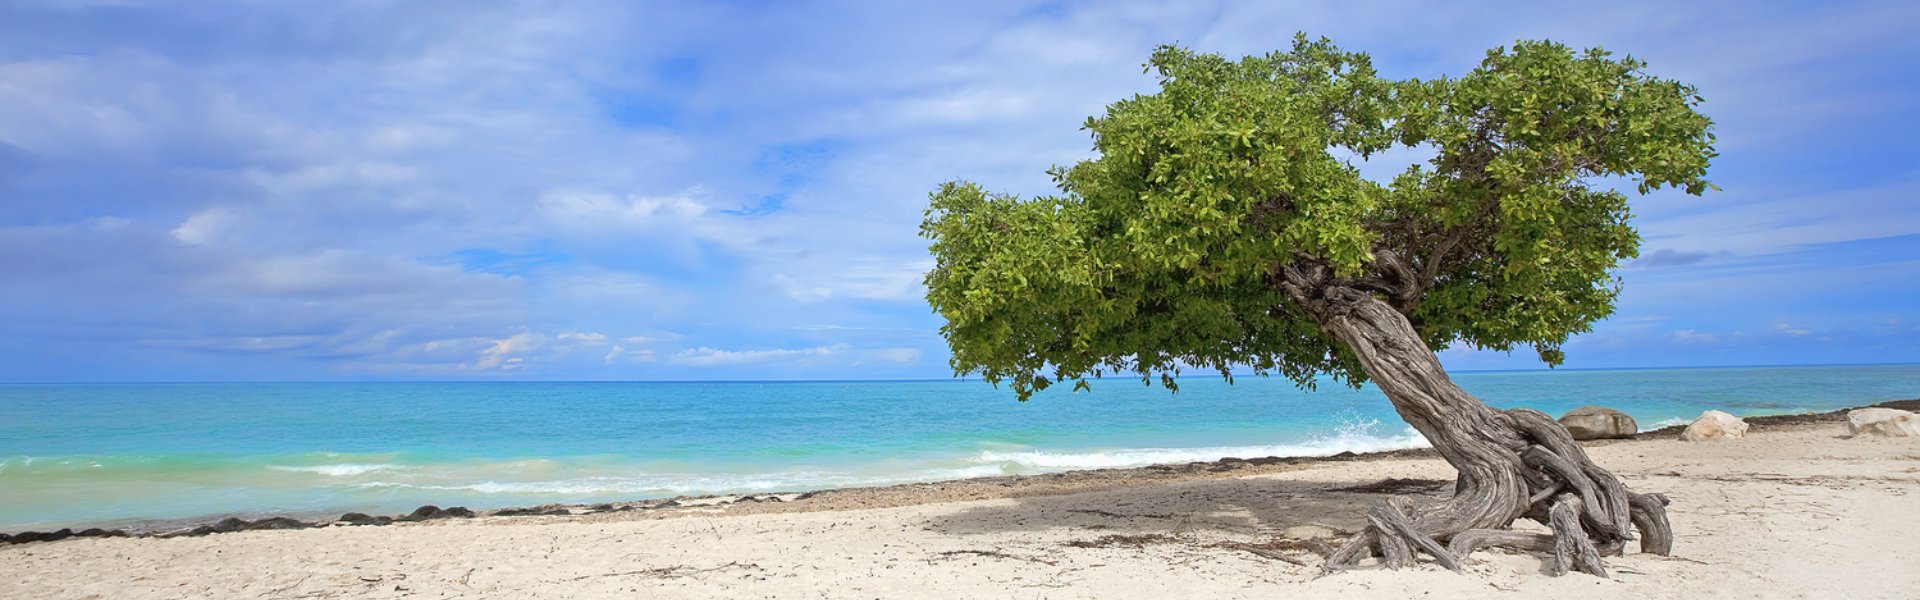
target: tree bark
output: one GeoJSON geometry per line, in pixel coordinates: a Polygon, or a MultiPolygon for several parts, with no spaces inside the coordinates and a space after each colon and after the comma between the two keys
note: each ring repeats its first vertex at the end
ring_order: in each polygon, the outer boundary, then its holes
{"type": "Polygon", "coordinates": [[[1410,563],[1402,548],[1421,549],[1449,568],[1481,545],[1499,545],[1552,550],[1551,573],[1575,570],[1605,577],[1598,554],[1619,549],[1637,527],[1642,533],[1642,552],[1668,553],[1672,541],[1661,495],[1629,493],[1611,473],[1593,463],[1561,425],[1543,413],[1529,409],[1495,410],[1454,384],[1405,316],[1370,293],[1345,286],[1310,287],[1298,279],[1282,287],[1317,319],[1322,329],[1343,342],[1405,421],[1423,435],[1458,474],[1453,498],[1430,505],[1370,514],[1370,524],[1329,557],[1328,570],[1354,567],[1365,559],[1379,554],[1390,568],[1410,563]],[[1551,525],[1555,530],[1551,546],[1528,537],[1495,534],[1523,516],[1551,525]],[[1474,533],[1449,550],[1442,545],[1469,531],[1474,533]]]}

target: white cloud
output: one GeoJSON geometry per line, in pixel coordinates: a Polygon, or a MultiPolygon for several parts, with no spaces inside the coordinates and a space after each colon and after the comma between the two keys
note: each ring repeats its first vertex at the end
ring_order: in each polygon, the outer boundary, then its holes
{"type": "Polygon", "coordinates": [[[814,261],[809,263],[803,276],[808,278],[806,284],[788,273],[779,273],[772,276],[771,281],[790,297],[803,302],[815,302],[838,297],[890,301],[916,301],[923,297],[924,273],[934,265],[932,260],[891,261],[869,258],[849,261],[814,261]]]}
{"type": "Polygon", "coordinates": [[[299,193],[354,186],[387,187],[418,180],[422,175],[417,168],[388,162],[363,161],[358,162],[312,165],[284,172],[273,172],[254,170],[248,173],[251,179],[279,193],[299,193]]]}
{"type": "Polygon", "coordinates": [[[601,345],[607,343],[610,338],[606,334],[594,332],[586,332],[570,331],[559,334],[555,339],[561,342],[574,342],[586,345],[601,345]]]}
{"type": "Polygon", "coordinates": [[[833,297],[833,289],[821,286],[807,286],[799,284],[789,275],[783,273],[774,275],[772,280],[775,285],[781,288],[783,292],[793,299],[805,302],[812,302],[826,300],[833,297]]]}
{"type": "Polygon", "coordinates": [[[547,218],[560,225],[586,229],[671,227],[698,219],[709,212],[708,207],[686,196],[662,196],[658,197],[630,195],[623,198],[601,193],[569,191],[557,191],[544,194],[539,199],[540,210],[547,218]]]}
{"type": "Polygon", "coordinates": [[[522,332],[509,337],[489,341],[487,347],[481,351],[479,360],[472,364],[471,368],[477,370],[487,370],[492,369],[511,370],[521,366],[524,359],[520,355],[539,347],[545,342],[544,336],[530,332],[522,332]]]}
{"type": "MultiPolygon", "coordinates": [[[[1920,203],[1895,200],[1920,197],[1920,181],[1901,181],[1862,188],[1828,188],[1813,192],[1774,194],[1765,190],[1739,189],[1713,193],[1702,199],[1672,200],[1690,205],[1687,214],[1670,216],[1655,215],[1637,222],[1648,240],[1681,252],[1721,255],[1729,252],[1747,256],[1785,252],[1805,246],[1920,233],[1920,203]]],[[[1639,205],[1657,205],[1661,202],[1643,202],[1639,205]]]]}
{"type": "Polygon", "coordinates": [[[458,133],[446,127],[417,125],[391,125],[375,128],[365,135],[368,148],[394,153],[445,146],[458,139],[458,133]]]}
{"type": "Polygon", "coordinates": [[[170,232],[173,237],[183,243],[195,245],[203,245],[215,243],[223,239],[234,226],[238,218],[231,209],[212,209],[193,214],[170,232]]]}
{"type": "Polygon", "coordinates": [[[1692,344],[1711,344],[1717,342],[1720,337],[1716,334],[1685,329],[1674,331],[1672,335],[1678,342],[1692,344]]]}
{"type": "Polygon", "coordinates": [[[899,363],[914,363],[920,361],[923,353],[918,349],[912,348],[885,348],[871,352],[875,357],[882,360],[899,363]]]}
{"type": "Polygon", "coordinates": [[[1808,335],[1810,332],[1807,328],[1796,327],[1784,322],[1775,325],[1775,330],[1786,335],[1799,337],[1808,335]]]}
{"type": "Polygon", "coordinates": [[[717,349],[703,346],[675,353],[670,360],[673,364],[702,367],[752,364],[814,358],[821,358],[844,354],[852,349],[846,344],[831,345],[799,349],[779,349],[734,351],[717,349]]]}
{"type": "Polygon", "coordinates": [[[603,356],[602,365],[612,365],[623,360],[627,362],[640,363],[653,362],[658,354],[653,349],[629,349],[622,345],[615,345],[603,356]]]}
{"type": "Polygon", "coordinates": [[[975,88],[926,95],[887,103],[878,108],[879,112],[892,114],[898,124],[908,126],[923,124],[972,124],[994,121],[1014,121],[1030,114],[1034,104],[1025,92],[1003,89],[975,88]]]}

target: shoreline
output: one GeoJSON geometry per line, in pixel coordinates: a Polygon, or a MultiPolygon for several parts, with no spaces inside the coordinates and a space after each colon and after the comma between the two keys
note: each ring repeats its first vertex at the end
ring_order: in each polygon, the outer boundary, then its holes
{"type": "MultiPolygon", "coordinates": [[[[809,495],[687,498],[649,510],[631,510],[550,516],[491,516],[144,539],[94,538],[0,546],[0,597],[69,598],[339,597],[722,598],[1033,597],[1102,599],[1332,597],[1377,600],[1416,597],[1479,598],[1599,597],[1911,598],[1920,578],[1901,549],[1920,537],[1920,521],[1902,518],[1920,509],[1920,439],[1849,435],[1838,414],[1759,419],[1744,438],[1692,443],[1658,433],[1625,440],[1586,443],[1590,455],[1635,489],[1669,496],[1675,536],[1672,556],[1628,551],[1605,559],[1608,579],[1577,572],[1552,578],[1546,554],[1490,549],[1460,557],[1461,574],[1427,561],[1395,571],[1372,565],[1328,575],[1319,552],[1366,526],[1365,512],[1398,495],[1417,502],[1443,500],[1451,493],[1454,470],[1429,450],[1324,458],[1246,460],[828,490],[809,495]]],[[[1514,529],[1538,533],[1545,528],[1524,519],[1514,529]]]]}
{"type": "MultiPolygon", "coordinates": [[[[810,490],[681,496],[589,503],[556,503],[477,510],[456,506],[423,505],[407,515],[369,515],[351,512],[332,518],[320,511],[290,512],[226,513],[182,518],[100,522],[45,531],[0,532],[0,545],[58,541],[71,538],[108,537],[163,539],[260,530],[310,529],[343,526],[372,526],[447,519],[553,517],[585,517],[610,514],[651,515],[643,518],[670,518],[689,507],[724,507],[729,514],[760,514],[892,508],[945,501],[1007,499],[1101,491],[1127,487],[1279,473],[1327,463],[1438,458],[1429,447],[1357,453],[1343,452],[1328,456],[1237,458],[1131,467],[1073,470],[1051,473],[988,476],[948,480],[810,490]]],[[[1824,412],[1744,417],[1754,432],[1784,430],[1845,421],[1847,411],[1878,407],[1920,412],[1920,399],[1894,400],[1824,412]]],[[[1637,433],[1632,437],[1581,442],[1587,448],[1673,438],[1687,426],[1675,425],[1637,433]]]]}

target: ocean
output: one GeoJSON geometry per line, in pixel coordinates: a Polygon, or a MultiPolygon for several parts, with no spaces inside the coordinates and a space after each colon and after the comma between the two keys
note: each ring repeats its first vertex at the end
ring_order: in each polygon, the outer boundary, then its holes
{"type": "MultiPolygon", "coordinates": [[[[1424,446],[1372,387],[1355,391],[1329,382],[1311,393],[1280,379],[1189,377],[1175,394],[1128,379],[1108,379],[1077,395],[1061,386],[1020,404],[1009,391],[976,381],[796,382],[609,382],[0,384],[0,531],[166,520],[218,515],[403,513],[424,504],[482,509],[561,502],[584,503],[705,494],[786,491],[1263,456],[1312,456],[1424,446]]],[[[1579,405],[1598,404],[1626,411],[1645,429],[1683,422],[1710,408],[1744,416],[1818,411],[1920,396],[1920,365],[1890,365],[1459,373],[1456,382],[1496,407],[1533,407],[1556,416],[1579,405]]]]}

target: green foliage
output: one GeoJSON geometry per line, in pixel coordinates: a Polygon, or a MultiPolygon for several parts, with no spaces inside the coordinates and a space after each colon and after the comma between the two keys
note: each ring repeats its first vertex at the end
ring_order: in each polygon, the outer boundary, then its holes
{"type": "Polygon", "coordinates": [[[1160,81],[1159,92],[1121,100],[1087,122],[1098,156],[1053,172],[1062,195],[1024,200],[991,193],[970,182],[947,183],[934,193],[922,229],[938,262],[926,278],[929,302],[943,316],[956,372],[1010,381],[1022,399],[1057,382],[1125,372],[1170,386],[1183,365],[1226,373],[1237,364],[1309,385],[1324,373],[1355,384],[1366,379],[1345,350],[1275,284],[1280,267],[1312,265],[1332,274],[1327,284],[1363,288],[1389,277],[1394,256],[1415,281],[1393,300],[1433,349],[1455,343],[1504,350],[1533,345],[1549,363],[1558,363],[1560,344],[1611,312],[1619,285],[1610,271],[1638,250],[1626,199],[1614,183],[1642,193],[1670,185],[1696,196],[1711,186],[1703,177],[1713,153],[1711,121],[1694,109],[1701,100],[1692,86],[1648,76],[1639,61],[1537,41],[1491,51],[1477,69],[1456,79],[1391,81],[1376,75],[1367,56],[1298,36],[1291,50],[1236,61],[1166,45],[1147,64],[1160,81]],[[1384,185],[1362,177],[1350,162],[1400,145],[1429,149],[1435,156],[1384,185]]]}

